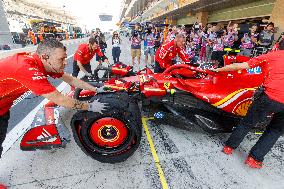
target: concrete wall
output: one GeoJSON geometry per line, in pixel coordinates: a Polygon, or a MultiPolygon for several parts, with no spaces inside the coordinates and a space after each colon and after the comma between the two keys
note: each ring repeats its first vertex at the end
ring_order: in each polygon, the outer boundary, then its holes
{"type": "Polygon", "coordinates": [[[196,17],[194,16],[186,16],[188,17],[178,19],[177,22],[178,25],[183,25],[192,24],[196,21],[196,17]]]}
{"type": "Polygon", "coordinates": [[[284,0],[276,0],[275,5],[273,9],[272,14],[270,20],[271,21],[275,23],[275,27],[279,28],[278,29],[278,33],[277,31],[276,37],[278,38],[281,32],[284,32],[284,0]]]}
{"type": "Polygon", "coordinates": [[[7,21],[3,6],[3,4],[2,0],[0,2],[0,45],[2,45],[6,44],[12,47],[13,47],[13,43],[12,36],[10,32],[9,26],[7,21]]]}
{"type": "Polygon", "coordinates": [[[197,15],[190,15],[186,17],[178,19],[177,22],[179,24],[192,24],[196,21],[204,23],[208,23],[225,21],[242,19],[247,18],[253,18],[258,17],[275,15],[273,18],[277,23],[282,21],[282,27],[284,24],[283,19],[284,9],[283,11],[284,5],[284,0],[277,0],[277,3],[275,3],[275,0],[260,0],[254,2],[224,9],[219,10],[210,12],[209,13],[205,12],[199,12],[195,14],[197,15]]]}
{"type": "Polygon", "coordinates": [[[262,1],[258,1],[251,3],[245,4],[216,11],[209,13],[208,23],[214,22],[223,21],[235,20],[247,18],[252,18],[256,17],[269,16],[273,13],[272,12],[275,2],[275,0],[260,0],[262,1]]]}

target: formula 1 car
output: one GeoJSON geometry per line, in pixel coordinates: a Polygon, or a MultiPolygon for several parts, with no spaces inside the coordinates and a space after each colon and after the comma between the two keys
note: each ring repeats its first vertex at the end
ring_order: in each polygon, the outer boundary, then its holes
{"type": "MultiPolygon", "coordinates": [[[[135,75],[127,77],[111,78],[103,83],[92,83],[96,86],[102,86],[106,88],[105,93],[95,94],[90,91],[78,89],[69,93],[69,95],[77,99],[90,101],[98,99],[102,102],[110,104],[108,109],[101,114],[87,111],[79,111],[74,114],[71,123],[72,132],[76,142],[86,154],[101,162],[112,163],[120,162],[124,161],[134,153],[138,147],[140,143],[142,133],[141,114],[141,110],[154,107],[159,109],[154,113],[159,121],[165,121],[169,118],[179,120],[186,120],[184,127],[198,126],[210,133],[226,132],[230,132],[242,118],[246,113],[252,101],[252,97],[256,89],[260,86],[264,79],[265,71],[260,69],[254,70],[245,70],[233,72],[216,73],[186,64],[178,64],[168,68],[162,73],[153,73],[148,69],[135,75]]],[[[60,121],[59,113],[55,105],[49,104],[45,108],[44,115],[42,111],[35,119],[34,123],[24,136],[21,142],[21,150],[28,150],[41,148],[64,147],[70,139],[70,135],[67,130],[60,121]]]]}
{"type": "Polygon", "coordinates": [[[115,78],[131,76],[138,74],[133,71],[133,66],[131,66],[124,64],[121,62],[110,65],[106,66],[102,66],[102,64],[98,65],[94,72],[92,76],[86,76],[82,78],[83,81],[92,82],[103,82],[108,80],[111,78],[115,78]],[[100,72],[102,73],[100,77],[100,72]]]}

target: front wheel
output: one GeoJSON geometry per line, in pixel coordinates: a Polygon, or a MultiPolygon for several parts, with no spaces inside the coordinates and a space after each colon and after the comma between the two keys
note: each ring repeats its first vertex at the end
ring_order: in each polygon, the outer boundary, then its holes
{"type": "Polygon", "coordinates": [[[140,143],[142,132],[142,128],[140,111],[135,101],[129,97],[126,93],[115,93],[113,94],[101,94],[95,96],[92,100],[100,99],[99,101],[110,104],[109,105],[108,109],[101,114],[92,112],[80,111],[73,116],[71,124],[74,136],[76,142],[86,154],[99,161],[105,163],[116,163],[124,161],[132,155],[137,149],[140,143]]]}

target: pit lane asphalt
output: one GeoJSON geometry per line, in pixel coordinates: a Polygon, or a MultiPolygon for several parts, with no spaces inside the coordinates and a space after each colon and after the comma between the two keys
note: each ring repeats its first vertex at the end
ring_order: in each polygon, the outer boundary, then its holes
{"type": "MultiPolygon", "coordinates": [[[[152,120],[144,119],[143,134],[140,147],[129,159],[124,162],[116,164],[104,164],[96,161],[85,155],[75,143],[73,137],[65,149],[55,149],[47,151],[42,151],[24,152],[19,150],[19,139],[14,145],[3,157],[0,161],[0,182],[4,182],[12,188],[22,189],[33,188],[41,188],[45,189],[58,188],[75,188],[90,189],[94,188],[105,189],[164,189],[168,188],[173,189],[244,189],[284,189],[284,162],[283,158],[284,152],[283,148],[284,142],[283,137],[279,140],[273,149],[267,156],[262,170],[253,170],[244,165],[244,161],[249,150],[260,136],[252,133],[247,136],[245,140],[232,156],[227,156],[221,153],[222,146],[228,135],[224,134],[211,135],[196,127],[188,127],[186,131],[175,127],[177,123],[173,123],[169,125],[158,125],[152,120]],[[164,180],[161,179],[162,172],[164,180]],[[156,167],[160,166],[160,170],[156,167]]],[[[128,41],[124,38],[121,58],[123,63],[130,64],[131,59],[130,54],[130,46],[128,41]]],[[[69,129],[70,120],[74,112],[62,108],[61,116],[66,125],[69,129]]],[[[109,47],[106,55],[110,57],[110,49],[109,47]]]]}

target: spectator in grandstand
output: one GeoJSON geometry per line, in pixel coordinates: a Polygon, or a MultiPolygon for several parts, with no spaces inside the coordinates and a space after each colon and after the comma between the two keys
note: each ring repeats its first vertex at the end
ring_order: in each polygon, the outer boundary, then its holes
{"type": "Polygon", "coordinates": [[[257,32],[257,25],[253,25],[249,33],[244,33],[244,34],[241,40],[241,44],[240,49],[241,47],[241,52],[238,54],[241,55],[250,57],[252,53],[252,51],[256,44],[258,39],[258,35],[259,35],[257,32]]]}
{"type": "Polygon", "coordinates": [[[224,35],[224,43],[225,47],[232,48],[234,45],[235,41],[237,41],[238,37],[238,33],[235,28],[236,26],[237,25],[232,25],[231,22],[232,21],[230,21],[227,27],[226,35],[224,35]]]}
{"type": "Polygon", "coordinates": [[[69,38],[69,34],[68,31],[65,31],[65,38],[68,42],[69,38]]]}
{"type": "Polygon", "coordinates": [[[115,31],[113,32],[112,41],[112,46],[113,46],[112,50],[112,54],[114,63],[118,63],[119,61],[120,54],[121,52],[121,47],[120,49],[121,44],[121,40],[117,31],[115,31]]]}
{"type": "Polygon", "coordinates": [[[154,29],[153,35],[154,35],[155,45],[154,49],[156,53],[156,50],[160,47],[161,43],[161,33],[160,33],[158,28],[157,27],[154,29]]]}
{"type": "Polygon", "coordinates": [[[141,33],[139,29],[140,25],[141,24],[137,23],[136,22],[134,30],[131,33],[131,39],[130,37],[131,43],[131,50],[132,64],[134,67],[134,63],[136,56],[137,58],[138,68],[140,64],[141,54],[141,33]]]}
{"type": "Polygon", "coordinates": [[[268,48],[271,46],[274,40],[274,23],[270,22],[271,23],[268,23],[264,30],[260,32],[259,37],[259,46],[265,47],[268,48]]]}
{"type": "Polygon", "coordinates": [[[146,32],[144,37],[144,41],[146,42],[145,46],[146,48],[144,49],[145,61],[145,66],[148,67],[148,55],[150,55],[151,59],[150,66],[152,66],[154,62],[154,58],[155,52],[154,47],[155,49],[155,41],[154,34],[155,30],[151,28],[148,28],[146,32]]]}
{"type": "Polygon", "coordinates": [[[33,45],[36,45],[36,40],[37,42],[35,34],[32,30],[33,29],[29,29],[28,34],[29,37],[33,45]]]}
{"type": "Polygon", "coordinates": [[[207,27],[204,27],[200,33],[200,49],[199,60],[202,62],[206,62],[207,60],[206,53],[206,49],[208,36],[207,27]]]}
{"type": "Polygon", "coordinates": [[[187,33],[186,29],[184,25],[182,25],[179,30],[178,33],[184,35],[186,37],[187,37],[187,33]]]}
{"type": "Polygon", "coordinates": [[[174,26],[170,28],[168,33],[167,36],[166,42],[171,41],[173,39],[175,39],[177,33],[177,29],[176,26],[174,26]]]}
{"type": "Polygon", "coordinates": [[[211,61],[211,59],[213,48],[214,41],[216,37],[216,35],[215,30],[216,26],[211,26],[213,27],[209,27],[207,33],[208,33],[207,44],[206,49],[206,53],[207,61],[211,61]]]}
{"type": "Polygon", "coordinates": [[[202,37],[200,29],[198,24],[196,23],[193,27],[191,33],[191,41],[193,41],[195,50],[199,52],[200,52],[201,46],[200,47],[201,41],[201,37],[202,37]]]}
{"type": "Polygon", "coordinates": [[[219,66],[224,66],[223,54],[224,56],[225,52],[223,51],[224,49],[224,43],[223,32],[222,30],[218,30],[220,31],[216,32],[216,37],[213,41],[213,49],[211,59],[213,63],[219,66]]]}
{"type": "Polygon", "coordinates": [[[186,44],[186,49],[185,47],[186,51],[186,55],[187,54],[189,58],[191,63],[196,63],[198,59],[198,56],[195,55],[194,47],[194,43],[189,41],[187,41],[186,44]]]}
{"type": "MultiPolygon", "coordinates": [[[[96,28],[96,30],[94,34],[94,38],[99,42],[99,46],[103,54],[104,52],[105,54],[105,48],[106,50],[107,46],[104,34],[103,34],[99,28],[96,28]]],[[[97,54],[96,57],[96,62],[97,60],[100,66],[102,62],[103,61],[101,57],[97,54]]]]}

